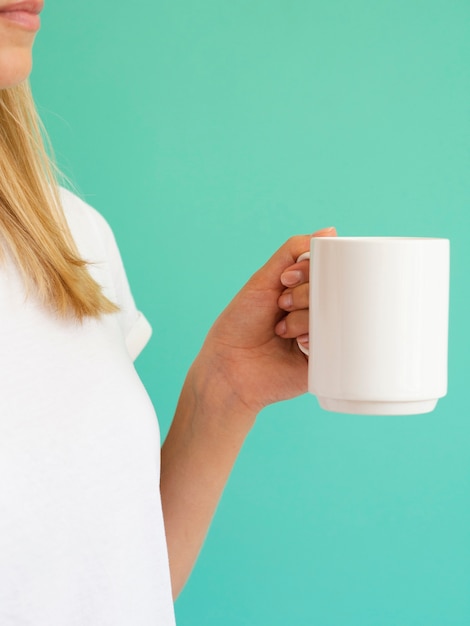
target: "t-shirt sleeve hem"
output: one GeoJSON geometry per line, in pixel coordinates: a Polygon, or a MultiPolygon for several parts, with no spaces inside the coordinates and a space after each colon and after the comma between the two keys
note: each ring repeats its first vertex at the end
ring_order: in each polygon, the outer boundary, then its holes
{"type": "Polygon", "coordinates": [[[149,322],[141,312],[138,312],[138,317],[129,331],[126,336],[125,341],[128,352],[134,362],[148,342],[152,334],[152,328],[149,322]]]}

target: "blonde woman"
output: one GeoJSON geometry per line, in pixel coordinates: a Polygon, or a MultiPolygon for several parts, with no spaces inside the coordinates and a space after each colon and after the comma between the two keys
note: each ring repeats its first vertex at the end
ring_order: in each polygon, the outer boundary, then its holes
{"type": "MultiPolygon", "coordinates": [[[[58,187],[41,138],[40,128],[28,85],[33,39],[39,27],[40,0],[16,3],[0,0],[0,502],[0,624],[46,626],[163,626],[174,624],[172,599],[180,592],[196,559],[219,498],[239,450],[261,408],[305,392],[307,363],[295,340],[307,342],[308,264],[294,261],[308,247],[309,236],[293,237],[256,273],[216,321],[187,376],[169,434],[161,450],[155,413],[132,364],[150,336],[150,327],[134,303],[113,235],[103,218],[76,196],[58,187]]],[[[332,234],[331,229],[316,234],[332,234]]]]}

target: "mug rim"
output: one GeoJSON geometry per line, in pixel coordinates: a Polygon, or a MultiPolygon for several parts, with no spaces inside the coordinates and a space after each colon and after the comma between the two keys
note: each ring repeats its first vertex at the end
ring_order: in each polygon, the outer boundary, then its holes
{"type": "Polygon", "coordinates": [[[398,242],[402,241],[413,242],[449,242],[449,238],[427,237],[399,236],[329,236],[325,237],[312,237],[312,240],[317,242],[322,241],[329,241],[342,242],[346,241],[357,242],[398,242]]]}

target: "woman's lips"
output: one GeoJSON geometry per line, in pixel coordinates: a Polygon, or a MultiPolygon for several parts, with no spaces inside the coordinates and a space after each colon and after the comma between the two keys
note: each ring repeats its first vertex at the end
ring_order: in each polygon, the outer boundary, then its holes
{"type": "Polygon", "coordinates": [[[29,31],[36,32],[40,27],[40,19],[39,14],[43,7],[43,2],[32,0],[27,2],[14,3],[0,7],[0,19],[8,20],[10,22],[16,24],[29,31]]]}

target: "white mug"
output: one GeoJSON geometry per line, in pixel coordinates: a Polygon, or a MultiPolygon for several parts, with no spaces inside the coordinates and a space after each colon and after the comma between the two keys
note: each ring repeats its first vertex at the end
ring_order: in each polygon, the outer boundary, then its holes
{"type": "Polygon", "coordinates": [[[317,396],[320,406],[326,410],[354,414],[399,415],[431,412],[447,391],[447,364],[449,285],[449,239],[385,237],[312,237],[310,253],[301,254],[300,260],[310,257],[309,366],[309,391],[317,396]]]}

